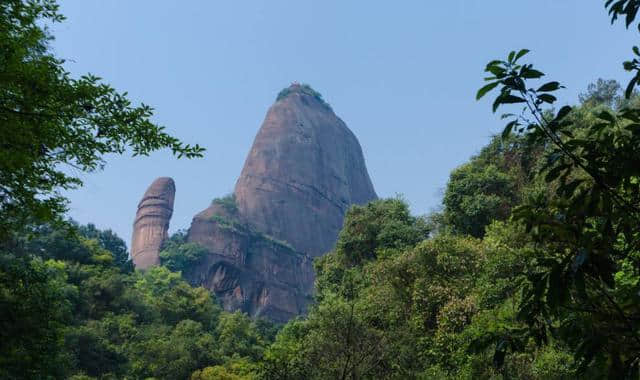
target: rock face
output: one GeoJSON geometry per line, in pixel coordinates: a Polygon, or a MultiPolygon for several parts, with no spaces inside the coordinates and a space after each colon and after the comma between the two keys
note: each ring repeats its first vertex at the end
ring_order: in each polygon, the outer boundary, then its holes
{"type": "Polygon", "coordinates": [[[322,99],[320,95],[307,86],[295,84],[281,92],[276,102],[269,110],[250,151],[232,197],[216,202],[194,217],[187,240],[204,245],[210,253],[200,263],[184,273],[191,283],[204,286],[215,292],[226,310],[242,310],[254,316],[263,316],[282,322],[304,312],[312,295],[313,279],[312,258],[324,254],[333,248],[347,209],[351,204],[362,204],[377,198],[367,172],[361,148],[355,136],[322,99]]]}
{"type": "Polygon", "coordinates": [[[332,249],[342,225],[344,214],[350,205],[366,203],[377,198],[368,174],[360,145],[354,135],[321,98],[299,85],[292,85],[284,98],[276,102],[269,110],[249,153],[234,192],[240,213],[260,230],[269,235],[289,243],[296,249],[312,256],[319,256],[332,249]]]}
{"type": "Polygon", "coordinates": [[[148,188],[138,206],[133,228],[133,235],[131,247],[131,254],[133,262],[137,268],[143,269],[160,264],[158,253],[162,244],[167,237],[167,233],[171,216],[173,211],[175,192],[175,186],[174,181],[170,178],[162,177],[156,179],[148,188]]]}
{"type": "Polygon", "coordinates": [[[182,273],[192,284],[204,286],[214,292],[227,311],[241,310],[253,316],[266,317],[279,322],[284,322],[296,315],[304,313],[312,295],[313,277],[312,261],[306,254],[296,251],[285,242],[278,241],[257,231],[253,225],[242,222],[238,214],[216,203],[194,217],[189,233],[189,241],[198,243],[207,248],[209,254],[195,266],[182,273]]]}

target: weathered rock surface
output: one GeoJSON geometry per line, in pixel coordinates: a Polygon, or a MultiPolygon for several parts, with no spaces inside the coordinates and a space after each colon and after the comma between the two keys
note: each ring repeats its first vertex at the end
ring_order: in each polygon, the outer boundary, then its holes
{"type": "Polygon", "coordinates": [[[240,214],[264,233],[291,244],[295,249],[313,256],[319,256],[332,249],[342,226],[344,215],[350,205],[366,203],[377,198],[367,171],[361,148],[355,136],[320,97],[308,94],[301,85],[292,85],[288,90],[289,94],[271,107],[256,137],[234,191],[240,214]]]}
{"type": "Polygon", "coordinates": [[[162,177],[156,179],[150,186],[144,194],[142,199],[139,204],[134,222],[131,249],[132,260],[137,268],[145,269],[151,266],[158,265],[160,262],[158,254],[161,246],[167,237],[167,233],[170,221],[173,211],[175,192],[175,186],[174,181],[170,178],[162,177]]]}
{"type": "Polygon", "coordinates": [[[207,248],[210,253],[195,266],[183,273],[190,283],[206,287],[214,292],[226,310],[241,310],[253,316],[266,317],[279,322],[284,322],[296,315],[304,313],[312,295],[313,279],[312,260],[306,255],[296,251],[285,243],[280,242],[257,231],[253,226],[238,221],[237,215],[230,213],[219,205],[214,205],[195,216],[189,234],[189,241],[198,243],[207,248]]]}
{"type": "Polygon", "coordinates": [[[200,263],[184,273],[192,284],[204,286],[214,292],[227,310],[242,310],[254,316],[263,316],[282,322],[304,312],[312,295],[314,278],[311,258],[324,254],[333,248],[347,209],[351,204],[362,204],[377,198],[367,172],[361,148],[356,138],[319,95],[308,87],[295,84],[282,92],[280,98],[269,110],[249,153],[233,194],[232,202],[216,203],[194,217],[187,240],[204,245],[211,252],[200,263]]]}

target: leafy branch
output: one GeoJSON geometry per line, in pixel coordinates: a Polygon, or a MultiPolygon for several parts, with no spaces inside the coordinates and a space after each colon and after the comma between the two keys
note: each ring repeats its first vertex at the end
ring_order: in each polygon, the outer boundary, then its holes
{"type": "MultiPolygon", "coordinates": [[[[549,82],[540,86],[536,89],[527,87],[526,81],[530,79],[539,79],[546,74],[532,68],[531,64],[518,64],[519,59],[530,52],[526,48],[518,52],[512,51],[506,61],[500,60],[491,61],[487,66],[485,71],[494,75],[484,79],[490,82],[478,91],[476,99],[479,100],[492,90],[501,85],[500,92],[493,102],[493,111],[496,112],[501,105],[524,103],[525,107],[520,116],[507,123],[502,133],[502,137],[506,139],[514,130],[519,133],[529,133],[532,139],[539,140],[545,137],[556,146],[559,152],[571,160],[573,164],[581,169],[591,177],[595,183],[611,196],[619,205],[636,214],[640,214],[640,208],[636,205],[629,202],[605,181],[605,176],[576,153],[583,147],[576,138],[567,143],[559,133],[570,139],[574,137],[569,129],[573,124],[569,117],[573,107],[563,106],[553,118],[547,117],[549,113],[542,109],[542,105],[547,104],[552,105],[558,100],[552,93],[565,87],[556,81],[549,82]],[[526,116],[527,112],[533,118],[533,122],[526,116]]],[[[563,171],[565,180],[571,170],[571,165],[561,165],[552,169],[547,177],[547,183],[557,179],[563,171]]],[[[609,124],[605,127],[614,127],[618,122],[617,118],[609,112],[603,111],[598,117],[609,124]]],[[[640,115],[637,111],[626,109],[620,116],[629,119],[638,119],[640,115]]],[[[572,185],[561,190],[577,189],[577,185],[572,185]]],[[[513,114],[504,114],[503,118],[514,116],[513,114]]]]}

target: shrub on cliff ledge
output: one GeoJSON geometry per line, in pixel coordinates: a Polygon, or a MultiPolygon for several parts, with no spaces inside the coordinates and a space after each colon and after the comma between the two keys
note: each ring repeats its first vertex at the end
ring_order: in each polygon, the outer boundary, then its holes
{"type": "Polygon", "coordinates": [[[279,92],[275,101],[279,101],[285,98],[294,92],[298,92],[312,96],[318,100],[324,105],[329,108],[331,108],[329,104],[325,101],[320,93],[312,88],[309,84],[293,84],[290,86],[285,88],[279,92]]]}
{"type": "Polygon", "coordinates": [[[212,204],[216,205],[220,205],[223,209],[231,214],[236,214],[238,210],[236,200],[235,194],[230,194],[220,198],[215,198],[212,202],[212,204]]]}
{"type": "Polygon", "coordinates": [[[173,271],[183,271],[199,261],[207,253],[207,249],[196,243],[188,243],[186,240],[186,231],[178,231],[167,240],[163,245],[162,249],[159,253],[162,265],[173,271]]]}

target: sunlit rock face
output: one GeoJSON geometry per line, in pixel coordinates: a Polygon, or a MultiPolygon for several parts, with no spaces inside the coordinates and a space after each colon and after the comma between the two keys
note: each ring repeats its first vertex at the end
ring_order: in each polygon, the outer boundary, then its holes
{"type": "Polygon", "coordinates": [[[173,179],[166,177],[162,177],[156,179],[148,188],[139,204],[134,222],[131,249],[131,255],[136,268],[142,269],[146,269],[152,266],[160,264],[159,255],[160,247],[167,237],[167,233],[173,210],[175,194],[175,185],[173,179]]]}
{"type": "Polygon", "coordinates": [[[201,285],[213,291],[227,310],[241,310],[257,317],[266,317],[281,323],[304,312],[312,297],[314,276],[311,260],[333,249],[342,225],[345,213],[351,204],[363,204],[377,198],[367,171],[361,148],[355,136],[316,92],[305,86],[295,84],[282,91],[276,102],[269,110],[251,148],[230,202],[212,205],[194,217],[187,240],[206,246],[210,254],[196,265],[183,273],[193,285],[201,285]]]}
{"type": "Polygon", "coordinates": [[[320,97],[311,95],[300,85],[289,86],[288,95],[276,102],[269,110],[250,151],[235,189],[239,212],[260,230],[269,235],[289,243],[297,250],[318,257],[332,249],[342,225],[346,210],[353,204],[363,204],[377,198],[367,171],[361,148],[355,136],[320,97]]]}

